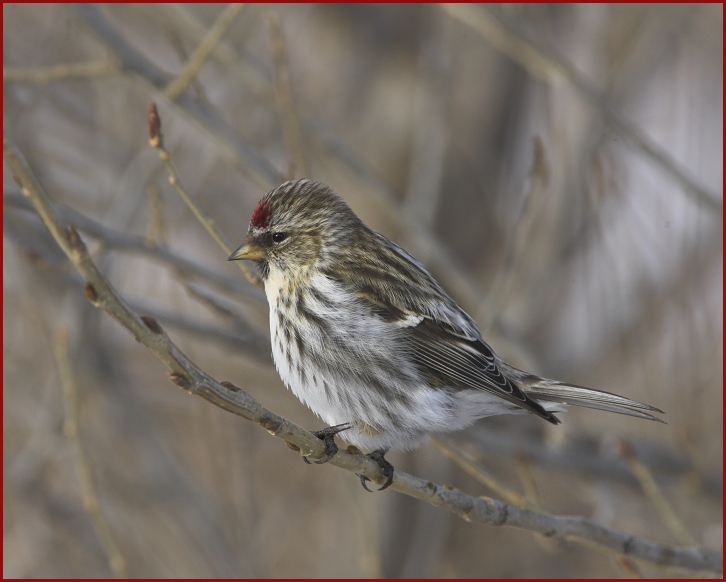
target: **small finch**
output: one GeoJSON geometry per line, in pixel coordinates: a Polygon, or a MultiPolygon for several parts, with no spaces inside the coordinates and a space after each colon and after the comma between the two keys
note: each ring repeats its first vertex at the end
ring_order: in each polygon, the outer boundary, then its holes
{"type": "Polygon", "coordinates": [[[393,483],[393,468],[384,456],[390,449],[413,449],[430,433],[457,431],[486,416],[528,412],[556,425],[561,421],[552,413],[565,410],[566,404],[594,408],[662,422],[647,412],[663,412],[653,407],[610,393],[548,379],[518,369],[501,360],[485,342],[474,320],[451,298],[417,260],[388,239],[367,227],[329,187],[306,179],[286,182],[268,193],[255,207],[246,239],[228,260],[252,259],[260,269],[270,310],[271,344],[275,365],[285,385],[331,427],[315,432],[326,444],[326,462],[336,453],[335,434],[364,451],[379,464],[386,479],[381,490],[393,483]]]}

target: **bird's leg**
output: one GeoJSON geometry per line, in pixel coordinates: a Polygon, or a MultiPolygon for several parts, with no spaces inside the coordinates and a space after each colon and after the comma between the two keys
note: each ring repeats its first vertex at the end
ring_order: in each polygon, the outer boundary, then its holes
{"type": "MultiPolygon", "coordinates": [[[[391,485],[393,481],[394,471],[394,467],[383,457],[388,451],[385,449],[378,449],[366,455],[368,457],[377,462],[383,474],[386,478],[385,482],[378,490],[380,491],[385,489],[391,485]]],[[[372,481],[368,477],[358,474],[361,480],[361,484],[366,491],[373,492],[366,486],[366,481],[372,481]]]]}
{"type": "MultiPolygon", "coordinates": [[[[338,452],[338,448],[334,441],[335,435],[345,430],[349,429],[352,425],[349,423],[342,424],[329,427],[316,431],[311,431],[313,435],[324,441],[325,447],[326,457],[320,460],[315,460],[314,463],[318,464],[322,464],[326,463],[332,459],[334,455],[338,452]]],[[[310,464],[310,461],[306,457],[302,457],[306,464],[310,464]]]]}

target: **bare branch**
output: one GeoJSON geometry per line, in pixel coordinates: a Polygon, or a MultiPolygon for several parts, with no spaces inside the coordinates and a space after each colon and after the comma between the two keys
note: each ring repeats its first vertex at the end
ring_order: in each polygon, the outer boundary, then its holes
{"type": "Polygon", "coordinates": [[[196,125],[201,134],[210,137],[212,142],[229,162],[242,170],[247,177],[261,188],[267,190],[271,185],[281,181],[280,173],[265,159],[257,154],[255,150],[238,135],[230,131],[228,122],[220,118],[215,111],[199,106],[183,96],[175,100],[167,99],[162,90],[168,84],[168,76],[162,72],[135,49],[111,22],[107,19],[99,5],[91,4],[78,4],[73,7],[97,35],[100,42],[110,50],[119,61],[124,71],[131,73],[144,82],[152,92],[158,91],[158,100],[176,115],[188,119],[196,125]]]}
{"type": "MultiPolygon", "coordinates": [[[[189,60],[189,53],[186,49],[183,41],[178,31],[172,29],[167,32],[171,44],[179,55],[181,61],[185,62],[189,60]]],[[[213,106],[197,75],[190,80],[189,85],[193,88],[196,98],[207,107],[213,106]]],[[[216,45],[215,56],[218,61],[220,56],[222,40],[216,45]]],[[[208,31],[206,27],[201,35],[202,39],[208,31]]]]}
{"type": "Polygon", "coordinates": [[[174,329],[183,331],[196,336],[205,340],[216,341],[234,349],[253,354],[263,362],[267,361],[271,364],[270,358],[269,339],[250,327],[241,328],[236,331],[231,331],[205,322],[192,319],[186,314],[181,313],[135,300],[128,300],[129,305],[137,312],[142,312],[150,315],[159,322],[167,324],[174,329]]]}
{"type": "Polygon", "coordinates": [[[197,47],[177,77],[168,84],[164,90],[165,96],[174,101],[185,89],[201,68],[207,58],[225,34],[234,23],[244,7],[244,4],[229,4],[219,15],[214,23],[197,47]]]}
{"type": "MultiPolygon", "coordinates": [[[[463,271],[432,230],[424,225],[409,213],[402,212],[401,207],[393,202],[393,197],[388,188],[379,178],[339,136],[320,119],[301,117],[301,124],[309,135],[370,186],[386,206],[386,212],[405,233],[416,256],[429,264],[446,279],[453,294],[466,306],[485,305],[480,308],[485,311],[489,302],[482,295],[470,276],[463,271]]],[[[228,125],[218,118],[214,112],[202,109],[182,98],[178,100],[165,102],[165,106],[175,115],[187,118],[194,122],[202,135],[208,136],[233,166],[240,167],[251,180],[264,190],[268,190],[284,179],[275,168],[255,152],[240,136],[229,132],[228,125]]],[[[165,83],[165,77],[151,62],[137,52],[105,17],[100,8],[92,4],[79,4],[74,7],[97,34],[99,38],[117,57],[126,71],[137,75],[157,90],[165,83]]],[[[250,81],[259,84],[263,82],[255,69],[248,67],[250,81]]],[[[243,60],[243,55],[237,55],[238,59],[243,60]]]]}
{"type": "MultiPolygon", "coordinates": [[[[236,296],[261,304],[264,300],[264,296],[257,290],[252,288],[236,279],[224,275],[217,271],[206,267],[172,251],[161,247],[151,247],[144,238],[115,230],[103,225],[80,213],[59,203],[53,203],[54,208],[66,222],[73,224],[79,229],[102,241],[106,248],[126,251],[140,254],[161,262],[175,269],[181,273],[203,279],[236,296]]],[[[4,196],[4,203],[9,206],[15,207],[28,211],[32,211],[32,205],[19,194],[5,191],[4,196]]]]}
{"type": "Polygon", "coordinates": [[[676,514],[673,508],[661,491],[647,466],[639,460],[634,450],[627,441],[621,438],[617,443],[620,455],[625,459],[646,495],[652,502],[666,525],[681,544],[688,546],[698,546],[696,541],[676,514]]]}
{"type": "Polygon", "coordinates": [[[690,549],[649,541],[624,532],[602,526],[586,518],[575,516],[557,516],[511,505],[486,497],[472,497],[455,488],[439,486],[410,475],[397,472],[393,487],[397,490],[457,514],[467,521],[473,521],[494,525],[507,525],[541,533],[547,537],[555,537],[581,542],[599,549],[667,566],[722,573],[722,553],[705,549],[690,549]]]}
{"type": "MultiPolygon", "coordinates": [[[[233,249],[224,235],[213,220],[204,214],[201,208],[185,189],[176,170],[171,161],[169,152],[164,148],[161,127],[161,122],[155,103],[152,103],[149,113],[149,144],[159,151],[160,157],[166,168],[169,175],[169,182],[177,191],[194,215],[228,256],[232,253],[233,249]]],[[[262,290],[263,284],[259,277],[240,261],[235,262],[248,280],[262,290]]]]}
{"type": "MultiPolygon", "coordinates": [[[[484,456],[495,455],[504,458],[511,458],[522,452],[540,467],[553,471],[586,476],[593,480],[606,480],[620,483],[632,487],[639,487],[639,483],[630,470],[626,463],[614,455],[606,454],[600,438],[595,438],[581,432],[565,446],[554,448],[545,444],[539,439],[525,439],[520,434],[510,435],[481,423],[474,429],[453,439],[460,447],[470,443],[478,455],[484,456]]],[[[637,449],[638,457],[647,463],[651,470],[657,472],[659,479],[675,480],[680,481],[693,475],[696,470],[687,454],[656,446],[639,443],[637,449]]],[[[715,472],[706,474],[698,473],[698,478],[703,492],[715,499],[722,499],[723,487],[720,473],[715,472]]]]}
{"type": "Polygon", "coordinates": [[[288,178],[301,177],[310,177],[309,169],[306,163],[303,144],[298,117],[295,109],[289,72],[286,46],[278,14],[271,13],[267,15],[266,21],[268,26],[269,40],[274,66],[274,92],[282,123],[284,138],[290,160],[290,165],[288,171],[288,178]]]}
{"type": "Polygon", "coordinates": [[[476,479],[483,485],[505,500],[509,503],[519,506],[524,507],[528,506],[528,501],[524,496],[502,484],[482,466],[470,455],[455,443],[447,439],[436,436],[432,436],[430,440],[444,455],[451,459],[459,466],[476,479]]]}
{"type": "Polygon", "coordinates": [[[163,208],[160,189],[155,183],[148,186],[147,191],[149,197],[150,215],[145,238],[147,244],[153,248],[158,247],[164,244],[165,234],[166,230],[163,213],[163,208]]]}
{"type": "Polygon", "coordinates": [[[504,250],[503,263],[492,286],[489,296],[488,309],[479,308],[475,314],[475,319],[481,322],[480,328],[485,334],[493,324],[497,313],[504,312],[514,293],[518,277],[524,264],[523,259],[531,242],[534,228],[546,202],[550,180],[550,169],[543,141],[538,135],[533,141],[533,157],[527,181],[524,187],[524,202],[516,219],[517,227],[504,250]]]}
{"type": "Polygon", "coordinates": [[[73,63],[59,64],[47,67],[23,68],[3,67],[3,82],[21,82],[42,84],[67,79],[86,79],[109,75],[121,72],[121,68],[117,63],[110,61],[92,61],[84,63],[73,63]]]}
{"type": "MultiPolygon", "coordinates": [[[[199,396],[219,407],[257,423],[274,435],[290,442],[304,454],[320,459],[325,456],[324,446],[321,440],[290,421],[263,407],[242,390],[227,382],[221,384],[209,376],[181,352],[155,320],[147,316],[140,317],[133,313],[97,269],[75,228],[67,225],[52,204],[20,153],[8,137],[4,136],[4,157],[23,193],[31,202],[55,239],[86,280],[86,296],[98,307],[107,312],[168,367],[172,381],[188,392],[199,396]]],[[[629,534],[602,526],[582,517],[555,516],[514,506],[488,498],[476,498],[450,487],[440,485],[397,471],[393,485],[393,489],[447,510],[469,521],[523,528],[546,536],[577,540],[610,552],[667,566],[720,573],[722,569],[722,553],[710,550],[683,548],[642,539],[629,534]]],[[[353,449],[337,453],[330,462],[334,465],[366,476],[378,482],[383,480],[378,464],[353,449]]]]}
{"type": "Polygon", "coordinates": [[[83,494],[83,506],[88,513],[94,528],[104,550],[111,570],[116,577],[126,578],[128,574],[126,560],[120,550],[114,535],[100,507],[90,464],[82,441],[79,434],[78,398],[76,384],[68,353],[68,334],[64,328],[57,328],[55,338],[55,348],[54,353],[64,397],[65,418],[64,423],[64,432],[72,447],[76,466],[80,477],[83,494]]]}
{"type": "Polygon", "coordinates": [[[467,4],[441,4],[444,10],[461,22],[477,31],[499,50],[517,61],[536,78],[549,82],[556,76],[566,79],[584,100],[599,112],[609,124],[661,170],[682,186],[685,192],[704,207],[717,214],[722,214],[723,203],[716,193],[711,192],[688,175],[669,154],[647,137],[625,118],[596,87],[552,48],[544,45],[542,41],[533,37],[499,9],[489,6],[478,6],[467,4]]]}

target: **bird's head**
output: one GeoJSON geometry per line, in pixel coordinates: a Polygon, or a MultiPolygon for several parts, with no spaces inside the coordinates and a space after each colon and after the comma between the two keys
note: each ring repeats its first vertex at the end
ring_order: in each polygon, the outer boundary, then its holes
{"type": "Polygon", "coordinates": [[[271,191],[259,201],[251,217],[248,233],[241,246],[231,254],[228,260],[238,260],[245,259],[257,262],[265,279],[272,270],[293,277],[300,274],[317,263],[329,259],[331,253],[349,246],[350,233],[361,228],[362,224],[349,207],[327,186],[305,179],[286,182],[271,191]]]}

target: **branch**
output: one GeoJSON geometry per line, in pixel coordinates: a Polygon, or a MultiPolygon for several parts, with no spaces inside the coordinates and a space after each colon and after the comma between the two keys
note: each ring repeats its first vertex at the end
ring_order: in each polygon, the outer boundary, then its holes
{"type": "Polygon", "coordinates": [[[245,5],[241,4],[230,4],[220,13],[215,22],[204,37],[182,69],[181,73],[170,82],[163,91],[170,100],[176,99],[185,90],[187,86],[197,74],[212,51],[236,20],[245,5]]]}
{"type": "Polygon", "coordinates": [[[305,148],[298,117],[294,104],[288,64],[287,50],[279,17],[276,13],[269,13],[266,18],[269,40],[273,63],[273,86],[275,98],[281,121],[283,136],[289,158],[288,173],[288,178],[303,177],[309,177],[310,173],[305,158],[305,148]]]}
{"type": "Polygon", "coordinates": [[[281,174],[237,133],[233,131],[229,121],[221,118],[217,112],[212,109],[203,107],[183,95],[175,100],[169,100],[163,94],[163,89],[168,85],[169,77],[140,53],[106,17],[101,6],[96,4],[76,4],[72,7],[84,20],[107,50],[109,50],[125,72],[130,73],[144,84],[153,93],[158,92],[159,101],[169,108],[174,114],[195,124],[201,135],[211,138],[210,142],[216,146],[224,158],[235,167],[240,168],[247,178],[264,190],[281,181],[281,174]]]}
{"type": "Polygon", "coordinates": [[[42,84],[60,80],[75,79],[86,79],[109,75],[122,72],[120,67],[116,62],[110,61],[93,61],[82,63],[66,63],[45,67],[23,68],[3,67],[3,82],[21,82],[42,84]]]}
{"type": "MultiPolygon", "coordinates": [[[[231,254],[233,250],[226,238],[216,224],[214,220],[205,215],[201,208],[185,189],[174,166],[171,161],[169,152],[165,149],[161,127],[161,122],[156,105],[152,102],[148,116],[149,144],[158,151],[161,159],[166,168],[169,175],[169,181],[198,220],[227,255],[231,254]]],[[[263,290],[263,284],[259,277],[240,261],[237,261],[239,267],[250,282],[263,290]]]]}
{"type": "Polygon", "coordinates": [[[79,422],[77,388],[68,353],[68,335],[65,328],[57,328],[55,338],[54,353],[62,387],[65,413],[64,432],[71,445],[76,466],[81,481],[83,494],[83,504],[90,517],[92,524],[106,555],[109,566],[114,575],[119,578],[127,578],[127,562],[118,546],[116,539],[100,507],[90,463],[83,444],[79,435],[79,422]]]}
{"type": "MultiPolygon", "coordinates": [[[[3,146],[5,159],[24,195],[28,198],[55,239],[87,282],[84,289],[86,296],[97,307],[107,312],[168,367],[171,380],[187,392],[201,397],[216,406],[259,424],[273,435],[284,439],[306,456],[321,460],[325,455],[323,442],[309,432],[262,406],[244,391],[228,382],[219,383],[194,364],[172,341],[153,318],[134,314],[98,270],[75,228],[66,224],[33,174],[24,157],[5,134],[3,146]]],[[[718,573],[722,572],[722,553],[706,549],[686,548],[645,540],[617,530],[607,528],[582,517],[555,516],[518,507],[485,497],[477,498],[451,487],[443,486],[397,471],[392,488],[402,493],[445,509],[467,520],[494,525],[507,525],[541,533],[546,536],[581,541],[607,551],[667,566],[718,573]]],[[[366,476],[381,484],[384,478],[377,463],[350,446],[347,451],[340,450],[329,463],[366,476]]]]}
{"type": "Polygon", "coordinates": [[[665,524],[680,543],[690,546],[696,546],[697,542],[680,519],[671,505],[661,491],[647,466],[640,460],[632,447],[628,442],[621,438],[617,443],[618,452],[627,463],[639,482],[645,494],[652,502],[665,524]]]}
{"type": "MultiPolygon", "coordinates": [[[[539,440],[527,438],[520,434],[512,435],[492,428],[481,422],[474,429],[453,437],[447,437],[446,441],[460,448],[471,448],[475,450],[477,457],[496,456],[507,459],[523,453],[540,467],[552,471],[584,476],[592,480],[607,480],[631,487],[639,487],[639,482],[622,458],[605,452],[601,439],[579,432],[576,439],[571,439],[566,446],[551,448],[539,440]]],[[[696,474],[702,491],[713,499],[720,499],[724,496],[721,474],[716,471],[704,472],[695,467],[687,453],[640,443],[636,448],[637,456],[647,463],[651,470],[657,472],[660,480],[680,481],[696,474]]]]}
{"type": "MultiPolygon", "coordinates": [[[[477,453],[511,457],[523,453],[540,467],[619,482],[631,487],[638,486],[638,482],[622,459],[598,453],[600,444],[583,433],[578,436],[577,443],[556,451],[542,444],[539,440],[522,439],[521,435],[515,440],[499,431],[489,429],[482,423],[475,431],[469,431],[465,434],[475,445],[477,453]]],[[[161,263],[188,277],[199,277],[234,295],[236,299],[252,299],[260,306],[264,295],[235,279],[230,278],[162,247],[150,247],[142,237],[111,229],[60,203],[53,204],[66,221],[96,238],[107,248],[141,254],[161,263]]],[[[161,310],[158,306],[144,305],[129,299],[134,310],[151,314],[159,321],[170,324],[174,329],[188,332],[203,338],[222,342],[236,349],[269,352],[269,338],[261,337],[245,324],[240,327],[247,332],[242,335],[202,323],[190,321],[188,316],[161,310]]],[[[696,471],[686,454],[641,444],[637,449],[638,458],[659,474],[658,479],[680,479],[696,471]]],[[[23,230],[25,234],[38,232],[38,236],[30,235],[29,240],[17,240],[29,253],[38,254],[48,263],[54,263],[50,249],[38,247],[41,232],[24,224],[23,230]]],[[[698,473],[703,493],[720,499],[723,492],[721,474],[713,472],[698,473]]],[[[4,195],[5,208],[13,207],[32,213],[34,208],[21,194],[6,191],[4,195]]],[[[20,237],[13,223],[5,222],[5,233],[14,240],[20,237]]],[[[523,505],[503,492],[492,489],[499,497],[516,504],[523,505]]],[[[226,317],[238,320],[236,313],[226,313],[226,317]]],[[[454,441],[446,437],[445,446],[451,447],[454,441]]]]}
{"type": "MultiPolygon", "coordinates": [[[[59,203],[52,203],[54,208],[66,222],[100,240],[107,248],[126,251],[143,255],[167,265],[182,273],[203,279],[215,285],[219,288],[257,304],[262,304],[265,300],[263,294],[247,285],[241,283],[239,279],[233,279],[203,265],[190,260],[184,256],[163,247],[149,245],[143,237],[115,230],[99,223],[83,214],[78,212],[59,203]]],[[[4,204],[32,212],[33,208],[29,202],[17,193],[5,190],[4,195],[4,204]]]]}
{"type": "Polygon", "coordinates": [[[603,526],[583,517],[575,516],[557,516],[511,505],[486,497],[472,497],[455,488],[443,487],[397,471],[393,487],[399,491],[447,510],[469,521],[474,521],[494,525],[505,525],[522,528],[540,533],[546,537],[561,538],[584,543],[599,549],[666,566],[722,573],[722,552],[699,548],[684,548],[643,539],[624,532],[603,526]]]}
{"type": "MultiPolygon", "coordinates": [[[[447,281],[449,290],[465,305],[474,306],[486,301],[470,276],[462,270],[451,253],[447,252],[431,228],[427,227],[409,213],[403,212],[385,183],[360,158],[356,152],[346,145],[342,138],[320,118],[301,116],[300,123],[307,136],[323,147],[371,188],[372,192],[385,207],[385,212],[403,232],[417,258],[426,262],[447,281]]],[[[174,115],[195,123],[201,135],[207,136],[230,164],[241,169],[248,178],[265,191],[283,181],[284,177],[237,134],[230,131],[230,124],[220,118],[214,111],[199,107],[182,96],[174,102],[161,95],[158,101],[174,115]]],[[[104,15],[101,8],[94,4],[77,4],[73,6],[105,46],[121,64],[122,70],[137,76],[153,90],[162,91],[167,82],[167,76],[133,47],[104,15]]],[[[232,60],[237,66],[246,65],[244,82],[251,85],[266,85],[270,80],[248,62],[249,58],[230,50],[232,60]]]]}
{"type": "Polygon", "coordinates": [[[547,82],[558,76],[567,80],[584,101],[600,113],[610,126],[633,145],[662,171],[679,184],[689,196],[715,214],[722,214],[724,204],[717,195],[695,181],[667,153],[633,125],[617,110],[592,82],[581,74],[551,47],[546,46],[538,39],[534,38],[514,21],[496,8],[462,4],[441,4],[442,8],[452,16],[480,34],[498,50],[518,62],[532,75],[547,82]]]}
{"type": "Polygon", "coordinates": [[[501,483],[487,470],[482,466],[470,455],[447,439],[433,436],[429,439],[444,455],[452,460],[460,467],[484,486],[494,492],[499,496],[507,500],[511,504],[519,506],[528,506],[528,501],[526,497],[511,489],[501,483]]]}

